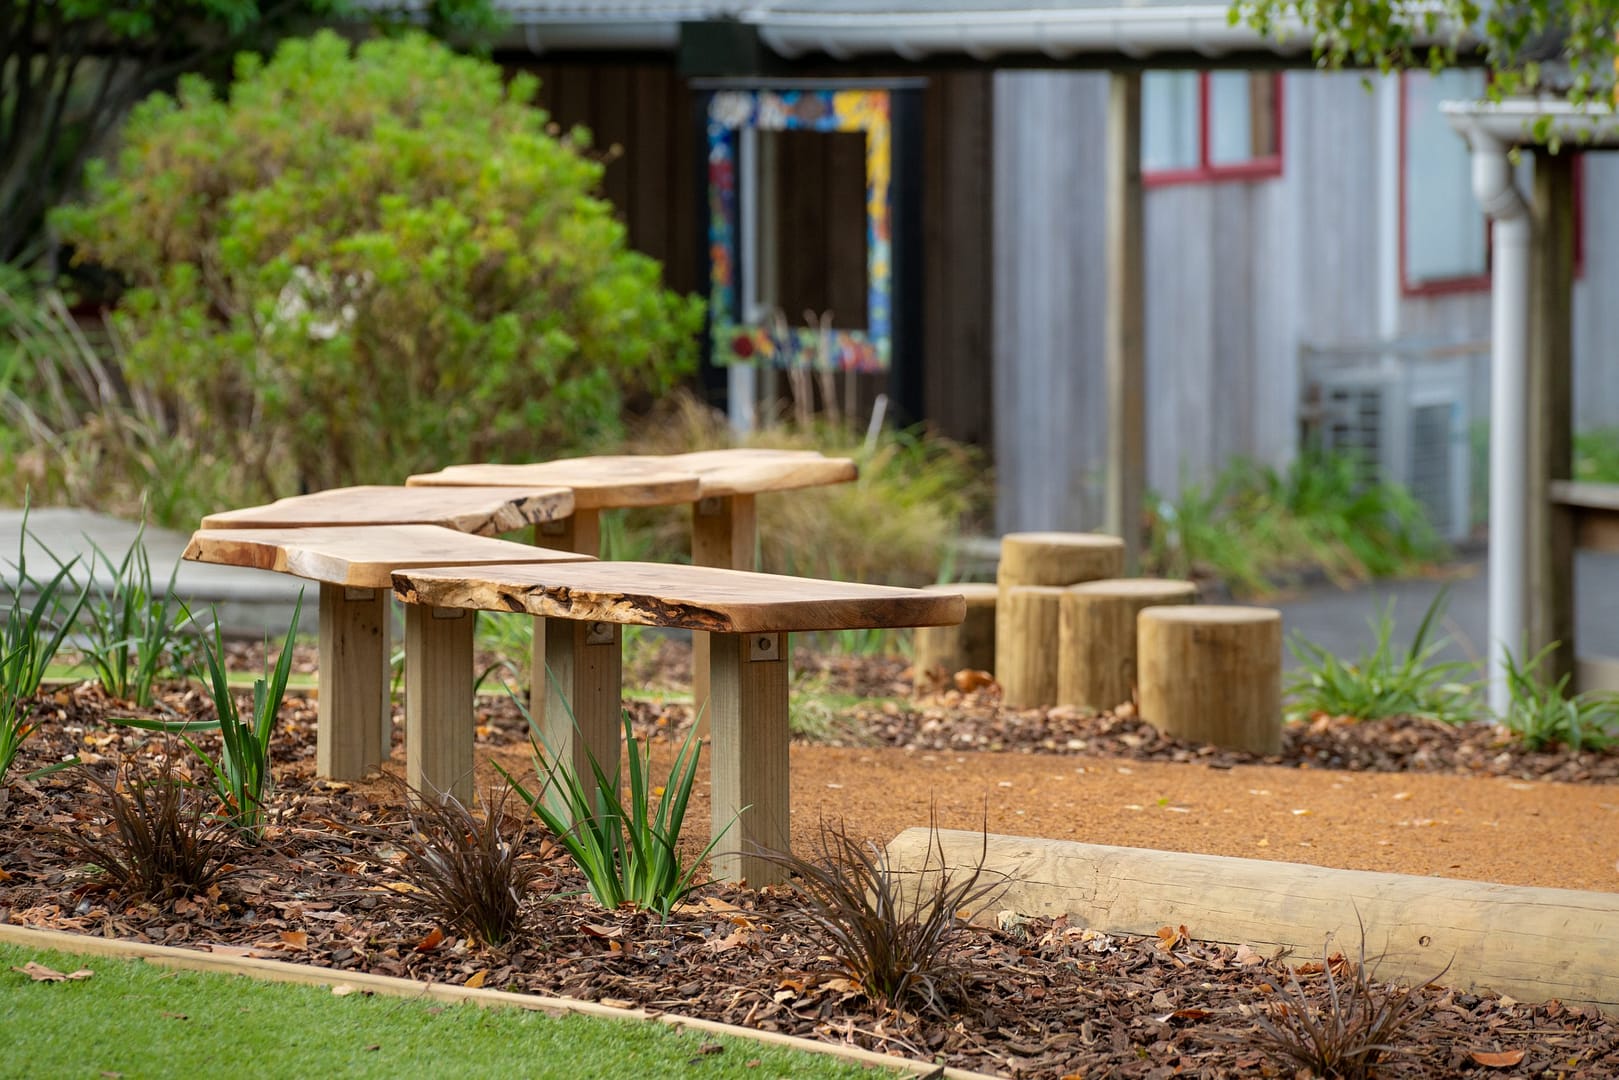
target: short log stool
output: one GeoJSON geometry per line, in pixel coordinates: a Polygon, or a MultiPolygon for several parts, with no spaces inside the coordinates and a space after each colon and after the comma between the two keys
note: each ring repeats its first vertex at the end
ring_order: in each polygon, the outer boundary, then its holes
{"type": "MultiPolygon", "coordinates": [[[[388,757],[392,727],[389,685],[388,598],[394,569],[514,561],[550,562],[582,560],[581,556],[423,525],[338,528],[266,529],[208,529],[195,532],[184,554],[186,560],[273,570],[320,582],[317,774],[329,778],[357,780],[388,757]]],[[[473,618],[465,611],[406,608],[406,731],[407,781],[415,790],[451,792],[466,802],[472,797],[471,727],[473,618]],[[448,712],[426,707],[440,696],[461,702],[448,712]],[[466,739],[449,727],[460,723],[466,739]]]]}
{"type": "Polygon", "coordinates": [[[997,585],[990,583],[958,583],[927,586],[923,590],[964,596],[966,604],[965,616],[959,625],[918,628],[914,635],[913,667],[915,683],[919,688],[941,672],[947,677],[964,669],[993,671],[995,663],[997,585]]]}
{"type": "MultiPolygon", "coordinates": [[[[1008,602],[1008,590],[1020,586],[1067,586],[1093,580],[1120,577],[1124,570],[1124,544],[1118,537],[1090,533],[1032,532],[1006,534],[1001,541],[997,578],[999,593],[996,618],[996,659],[994,674],[1008,692],[1007,703],[1022,706],[1049,705],[1056,703],[1056,624],[1052,624],[1047,645],[1039,657],[1021,657],[1018,652],[1026,641],[1041,641],[1043,632],[1040,626],[1011,627],[1012,607],[1008,602]],[[1041,672],[1036,687],[1029,687],[1020,680],[1032,670],[1041,672]]],[[[1043,605],[1020,604],[1019,613],[1038,610],[1046,617],[1043,605]]]]}
{"type": "Polygon", "coordinates": [[[1281,703],[1282,623],[1280,611],[1260,607],[1188,605],[1150,607],[1140,612],[1137,624],[1140,710],[1143,718],[1164,733],[1190,741],[1269,754],[1280,752],[1282,722],[1281,703]]]}
{"type": "Polygon", "coordinates": [[[395,595],[409,604],[524,611],[547,618],[546,641],[554,679],[542,733],[553,754],[587,777],[592,759],[609,775],[617,774],[621,746],[619,624],[699,629],[710,633],[713,689],[710,710],[713,825],[719,840],[714,857],[715,875],[758,885],[782,882],[786,871],[756,854],[761,849],[787,850],[789,838],[788,634],[795,631],[904,627],[959,622],[966,606],[962,596],[675,564],[604,562],[401,571],[394,575],[395,595]],[[572,724],[558,697],[570,701],[574,716],[572,724]]]}
{"type": "Polygon", "coordinates": [[[1097,710],[1109,709],[1129,700],[1136,678],[1137,615],[1148,606],[1195,603],[1198,587],[1189,581],[1149,578],[1127,578],[1092,581],[1066,588],[1061,601],[1057,702],[1097,710]]]}
{"type": "Polygon", "coordinates": [[[1012,708],[1033,708],[1055,704],[1058,698],[1061,602],[1066,590],[1058,586],[1019,585],[1001,589],[997,609],[1000,614],[997,639],[1000,662],[996,673],[1002,689],[1002,704],[1012,708]]]}

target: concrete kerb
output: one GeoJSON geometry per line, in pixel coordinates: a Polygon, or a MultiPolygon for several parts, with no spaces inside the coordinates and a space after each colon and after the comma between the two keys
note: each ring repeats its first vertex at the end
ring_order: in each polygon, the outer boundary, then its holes
{"type": "Polygon", "coordinates": [[[1619,1016],[1619,893],[1511,886],[1478,881],[1335,869],[1311,865],[1006,836],[940,829],[935,844],[926,828],[909,828],[887,848],[893,866],[902,871],[938,870],[940,859],[956,873],[979,863],[1010,882],[997,906],[1028,916],[1070,915],[1080,925],[1111,933],[1152,937],[1163,925],[1185,926],[1191,938],[1289,955],[1300,961],[1319,960],[1330,935],[1331,949],[1354,956],[1364,927],[1367,957],[1376,959],[1377,977],[1393,980],[1432,979],[1462,990],[1488,990],[1533,1003],[1553,999],[1619,1016]]]}
{"type": "Polygon", "coordinates": [[[397,998],[473,1004],[492,1008],[517,1008],[557,1015],[585,1015],[617,1020],[655,1021],[675,1029],[720,1035],[836,1058],[866,1066],[953,1080],[994,1080],[985,1074],[881,1054],[877,1052],[669,1013],[614,1007],[584,1000],[461,986],[325,968],[249,956],[209,952],[5,924],[0,924],[0,942],[27,948],[47,949],[66,953],[140,960],[167,968],[239,975],[268,981],[350,988],[397,998]]]}

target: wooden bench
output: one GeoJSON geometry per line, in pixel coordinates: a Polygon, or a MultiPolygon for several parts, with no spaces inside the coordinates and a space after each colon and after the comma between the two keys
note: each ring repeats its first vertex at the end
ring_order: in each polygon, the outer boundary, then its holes
{"type": "MultiPolygon", "coordinates": [[[[393,575],[395,595],[411,605],[527,612],[547,619],[547,659],[552,671],[549,705],[540,729],[553,752],[588,777],[590,756],[612,775],[617,771],[622,737],[619,626],[625,624],[683,628],[711,634],[712,692],[710,703],[713,830],[725,830],[714,855],[715,874],[760,885],[782,881],[783,870],[755,854],[761,848],[785,850],[789,841],[788,635],[795,631],[940,625],[961,621],[966,605],[961,595],[805,579],[709,567],[623,562],[400,570],[393,575]],[[572,706],[572,723],[560,700],[572,706]]],[[[455,694],[440,697],[442,709],[458,707],[455,694]]]]}
{"type": "MultiPolygon", "coordinates": [[[[492,563],[577,561],[585,557],[428,525],[303,528],[207,529],[195,532],[184,554],[186,560],[263,569],[299,576],[319,583],[319,637],[317,771],[322,777],[358,779],[387,759],[391,748],[391,729],[388,599],[392,572],[401,568],[492,563]]],[[[473,694],[471,655],[474,619],[464,610],[439,610],[406,607],[406,723],[407,781],[419,790],[451,791],[464,800],[472,797],[471,729],[468,714],[473,694]],[[457,693],[464,701],[459,709],[439,714],[423,707],[431,698],[423,683],[440,693],[457,693]],[[446,728],[460,723],[464,734],[446,728]]]]}
{"type": "MultiPolygon", "coordinates": [[[[815,451],[756,448],[728,448],[667,455],[625,455],[582,457],[529,464],[457,465],[435,473],[408,477],[407,485],[436,487],[462,485],[567,485],[574,493],[575,507],[572,518],[536,527],[535,543],[599,556],[599,514],[603,509],[692,504],[691,557],[695,565],[748,570],[756,569],[757,534],[756,495],[850,482],[858,477],[858,467],[852,459],[827,457],[815,451]]],[[[694,633],[693,696],[696,707],[703,716],[710,688],[707,634],[694,633]]],[[[546,705],[540,681],[536,680],[529,708],[539,718],[546,705]]],[[[544,630],[536,626],[534,671],[543,671],[544,630]]]]}
{"type": "Polygon", "coordinates": [[[570,488],[541,486],[462,488],[452,492],[423,491],[401,486],[368,485],[334,489],[281,499],[271,503],[204,516],[200,528],[286,528],[415,524],[439,526],[462,533],[491,536],[557,520],[566,520],[574,511],[574,497],[570,488]]]}

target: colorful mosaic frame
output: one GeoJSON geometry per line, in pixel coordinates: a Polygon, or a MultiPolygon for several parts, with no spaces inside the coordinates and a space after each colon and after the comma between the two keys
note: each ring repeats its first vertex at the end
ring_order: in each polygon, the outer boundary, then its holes
{"type": "Polygon", "coordinates": [[[739,363],[771,363],[781,367],[808,367],[867,372],[886,372],[892,360],[892,264],[890,239],[891,137],[890,92],[882,89],[834,89],[716,91],[707,109],[710,296],[713,364],[723,366],[739,363]],[[866,178],[868,297],[866,331],[750,324],[741,318],[737,270],[739,263],[738,132],[749,129],[771,131],[865,132],[866,138],[866,178]]]}

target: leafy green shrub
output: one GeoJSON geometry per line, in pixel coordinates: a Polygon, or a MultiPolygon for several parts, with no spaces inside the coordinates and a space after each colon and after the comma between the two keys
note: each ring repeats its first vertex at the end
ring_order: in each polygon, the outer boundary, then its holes
{"type": "Polygon", "coordinates": [[[82,653],[100,682],[109,695],[144,707],[152,704],[152,688],[179,641],[179,631],[185,620],[180,614],[181,606],[173,591],[178,562],[160,596],[154,592],[150,561],[143,542],[144,522],[140,533],[117,565],[97,547],[95,560],[107,568],[111,588],[84,608],[82,653]]]}
{"type": "Polygon", "coordinates": [[[1392,601],[1372,624],[1375,642],[1372,651],[1349,663],[1297,634],[1289,644],[1301,667],[1285,689],[1297,708],[1306,713],[1371,720],[1397,716],[1421,716],[1449,723],[1467,722],[1475,717],[1473,686],[1457,680],[1473,666],[1460,661],[1434,662],[1434,655],[1445,646],[1445,639],[1429,641],[1428,635],[1443,612],[1446,595],[1442,590],[1428,609],[1410,646],[1400,655],[1392,644],[1394,628],[1392,601]]]}
{"type": "Polygon", "coordinates": [[[1567,673],[1554,684],[1547,684],[1535,672],[1555,647],[1555,643],[1548,645],[1520,666],[1509,650],[1505,657],[1509,702],[1507,713],[1500,718],[1502,725],[1515,734],[1526,749],[1534,751],[1558,744],[1573,752],[1589,749],[1603,749],[1619,741],[1619,693],[1592,691],[1571,696],[1566,693],[1570,677],[1567,673]]]}
{"type": "Polygon", "coordinates": [[[887,850],[874,843],[852,840],[843,825],[829,826],[822,821],[818,855],[809,859],[785,852],[766,852],[764,857],[791,871],[790,885],[805,903],[794,915],[839,963],[843,974],[858,985],[872,1002],[898,1009],[915,1002],[941,1013],[945,1012],[941,983],[962,980],[947,947],[962,933],[962,911],[974,910],[1005,888],[997,876],[986,881],[987,832],[977,865],[955,872],[948,868],[936,824],[932,822],[923,867],[908,873],[891,866],[887,850]]]}
{"type": "Polygon", "coordinates": [[[258,841],[266,824],[266,804],[273,780],[270,764],[269,741],[285,695],[303,598],[300,591],[274,670],[254,681],[251,712],[244,720],[229,686],[222,636],[216,613],[211,641],[206,633],[199,635],[207,671],[198,674],[216,710],[215,720],[171,721],[142,718],[120,718],[121,723],[149,730],[181,733],[186,744],[206,762],[213,777],[215,791],[230,820],[249,840],[258,841]],[[216,729],[220,732],[223,753],[216,759],[204,752],[186,733],[216,729]]]}
{"type": "Polygon", "coordinates": [[[1602,427],[1575,433],[1573,437],[1573,475],[1576,480],[1603,483],[1619,483],[1619,427],[1602,427]]]}
{"type": "Polygon", "coordinates": [[[505,84],[497,65],[460,56],[418,33],[351,46],[333,33],[283,43],[269,63],[242,54],[227,101],[200,79],[182,79],[177,97],[154,95],[132,113],[115,169],[96,163],[87,172],[87,201],[54,217],[78,257],[119,273],[129,285],[112,318],[128,346],[128,377],[174,404],[181,434],[208,452],[246,463],[254,485],[237,499],[398,477],[453,461],[548,457],[618,430],[620,402],[628,391],[663,388],[692,367],[700,306],[661,289],[658,264],[626,248],[624,227],[595,192],[603,166],[587,156],[584,132],[554,138],[545,115],[531,104],[537,83],[523,74],[505,84]]]}
{"type": "Polygon", "coordinates": [[[1440,556],[1444,549],[1414,497],[1402,487],[1369,478],[1363,464],[1351,455],[1310,452],[1301,454],[1282,472],[1244,459],[1233,462],[1209,485],[1184,485],[1176,500],[1151,499],[1146,561],[1149,571],[1176,577],[1213,577],[1225,582],[1236,593],[1250,595],[1263,593],[1305,565],[1319,567],[1339,583],[1397,575],[1440,556]]]}
{"type": "Polygon", "coordinates": [[[129,892],[154,901],[203,893],[233,869],[229,862],[237,847],[238,834],[229,821],[213,814],[213,800],[183,777],[176,768],[173,754],[163,753],[153,775],[124,762],[111,782],[94,770],[85,769],[85,779],[103,798],[110,827],[99,832],[63,832],[58,835],[68,848],[95,865],[129,892]]]}
{"type": "MultiPolygon", "coordinates": [[[[665,783],[654,791],[651,774],[651,740],[636,740],[629,714],[624,715],[629,785],[628,806],[621,800],[617,775],[609,776],[591,755],[592,777],[581,777],[570,763],[549,752],[540,742],[531,742],[541,789],[533,794],[497,763],[495,768],[554,834],[585,877],[592,896],[609,910],[625,905],[657,912],[666,919],[672,907],[694,888],[696,871],[720,839],[716,835],[693,861],[684,861],[677,849],[695,779],[702,742],[688,735],[672,764],[665,783]]],[[[516,702],[527,719],[527,708],[516,702]]]]}

